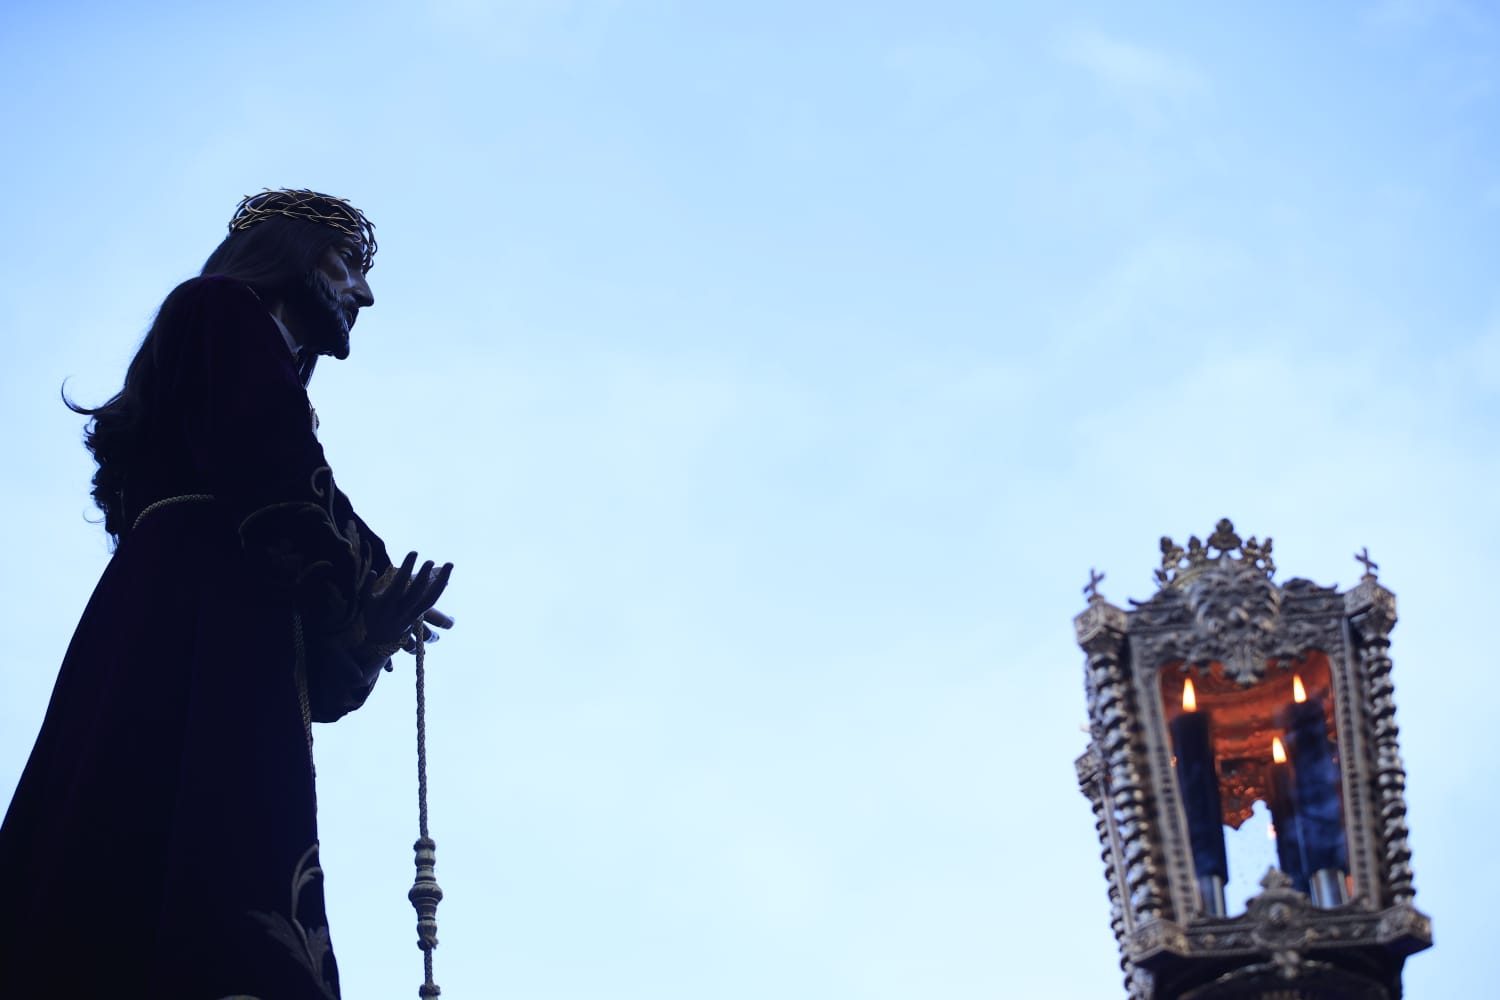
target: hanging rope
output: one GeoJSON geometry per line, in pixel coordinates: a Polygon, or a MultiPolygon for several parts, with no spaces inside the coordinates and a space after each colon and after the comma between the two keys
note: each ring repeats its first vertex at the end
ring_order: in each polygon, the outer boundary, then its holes
{"type": "Polygon", "coordinates": [[[423,951],[425,978],[418,995],[425,1000],[439,997],[442,989],[433,982],[433,951],[438,943],[437,936],[436,909],[444,894],[435,879],[435,843],[429,836],[428,819],[425,729],[425,628],[419,623],[414,633],[417,752],[419,815],[419,839],[414,843],[416,875],[408,897],[417,912],[418,947],[423,951]]]}

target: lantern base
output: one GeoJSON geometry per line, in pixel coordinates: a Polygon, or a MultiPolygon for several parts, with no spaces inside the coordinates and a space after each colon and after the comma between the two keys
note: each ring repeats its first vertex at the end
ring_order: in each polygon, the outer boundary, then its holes
{"type": "Polygon", "coordinates": [[[1323,962],[1298,961],[1294,970],[1285,964],[1262,963],[1235,970],[1211,982],[1177,995],[1180,1000],[1390,1000],[1399,995],[1399,987],[1323,962]]]}

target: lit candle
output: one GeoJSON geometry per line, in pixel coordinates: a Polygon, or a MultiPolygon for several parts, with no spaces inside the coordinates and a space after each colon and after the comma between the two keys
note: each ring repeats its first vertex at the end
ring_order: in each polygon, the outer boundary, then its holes
{"type": "Polygon", "coordinates": [[[1300,675],[1294,675],[1293,702],[1286,711],[1287,742],[1294,774],[1295,808],[1303,871],[1312,883],[1314,901],[1325,907],[1340,905],[1344,899],[1344,874],[1347,869],[1347,850],[1342,818],[1338,765],[1334,760],[1321,698],[1309,698],[1300,675]]]}
{"type": "Polygon", "coordinates": [[[1212,744],[1209,713],[1198,711],[1195,691],[1191,677],[1184,682],[1181,713],[1169,723],[1175,754],[1175,768],[1186,817],[1195,870],[1206,911],[1214,915],[1224,915],[1223,888],[1228,876],[1219,784],[1212,744]]]}
{"type": "Polygon", "coordinates": [[[1276,841],[1279,867],[1292,881],[1294,887],[1303,892],[1308,892],[1307,874],[1303,868],[1294,793],[1293,778],[1281,738],[1272,738],[1272,762],[1269,772],[1267,803],[1271,812],[1276,841]]]}

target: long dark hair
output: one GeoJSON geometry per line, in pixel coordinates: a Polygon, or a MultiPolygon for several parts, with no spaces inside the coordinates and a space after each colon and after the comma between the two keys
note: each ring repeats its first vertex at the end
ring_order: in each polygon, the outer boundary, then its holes
{"type": "MultiPolygon", "coordinates": [[[[63,394],[63,401],[72,411],[90,417],[83,440],[98,464],[91,493],[104,518],[104,528],[116,543],[126,529],[125,482],[146,442],[146,413],[159,384],[158,357],[185,289],[200,279],[194,278],[180,284],[165,298],[127,371],[122,389],[105,403],[93,408],[78,405],[63,394]]],[[[327,248],[347,239],[337,230],[315,222],[283,216],[269,216],[248,229],[231,232],[207,259],[199,276],[221,275],[246,283],[267,304],[284,299],[300,290],[327,248]]],[[[301,371],[304,385],[311,376],[315,357],[310,351],[301,371]]]]}

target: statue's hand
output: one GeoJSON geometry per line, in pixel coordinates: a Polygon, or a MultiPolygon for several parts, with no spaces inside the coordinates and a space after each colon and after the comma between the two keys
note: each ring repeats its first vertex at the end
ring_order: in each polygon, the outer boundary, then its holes
{"type": "Polygon", "coordinates": [[[362,589],[361,600],[366,626],[364,647],[383,653],[386,658],[413,642],[414,629],[430,634],[429,623],[443,628],[451,627],[452,619],[432,608],[446,587],[453,568],[451,562],[435,569],[433,561],[426,561],[418,572],[412,573],[418,553],[410,552],[399,567],[393,566],[378,577],[370,576],[362,589]]]}

